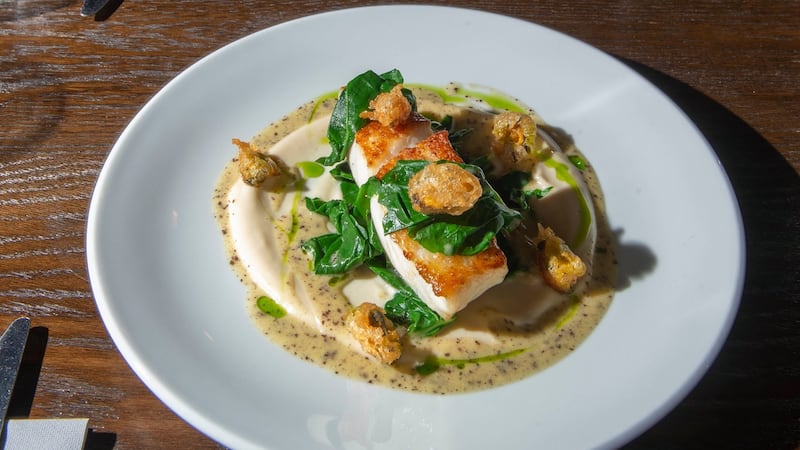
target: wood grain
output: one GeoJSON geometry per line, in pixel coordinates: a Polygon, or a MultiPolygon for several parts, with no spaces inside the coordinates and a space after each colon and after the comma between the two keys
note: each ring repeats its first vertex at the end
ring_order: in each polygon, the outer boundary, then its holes
{"type": "MultiPolygon", "coordinates": [[[[114,141],[133,115],[172,77],[213,50],[260,29],[317,12],[383,2],[329,1],[227,1],[175,0],[121,1],[103,22],[79,16],[79,0],[8,0],[0,2],[0,328],[22,314],[32,318],[41,347],[40,358],[27,354],[21,383],[30,392],[16,392],[11,414],[36,417],[89,417],[92,431],[87,448],[220,448],[176,416],[148,391],[122,359],[99,319],[87,278],[85,256],[86,213],[96,178],[114,141]]],[[[800,151],[800,1],[671,1],[501,2],[476,0],[431,2],[493,11],[531,21],[576,37],[622,60],[668,94],[701,129],[727,170],[742,209],[747,234],[748,270],[740,312],[719,357],[696,387],[669,415],[627,446],[632,449],[681,448],[797,449],[800,444],[800,211],[798,174],[800,151]]]]}

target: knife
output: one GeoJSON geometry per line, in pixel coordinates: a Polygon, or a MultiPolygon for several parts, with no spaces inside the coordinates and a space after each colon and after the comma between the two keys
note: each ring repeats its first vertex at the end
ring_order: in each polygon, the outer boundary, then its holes
{"type": "Polygon", "coordinates": [[[88,17],[94,15],[102,9],[110,0],[84,0],[82,7],[80,12],[81,16],[88,17]]]}
{"type": "Polygon", "coordinates": [[[15,320],[0,337],[0,433],[4,428],[10,400],[29,333],[30,327],[30,319],[26,317],[22,317],[15,320]]]}

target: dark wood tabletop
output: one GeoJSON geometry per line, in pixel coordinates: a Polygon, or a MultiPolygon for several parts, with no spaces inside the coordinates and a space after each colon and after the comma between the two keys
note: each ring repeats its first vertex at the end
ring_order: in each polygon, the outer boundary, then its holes
{"type": "MultiPolygon", "coordinates": [[[[171,78],[212,51],[252,32],[310,14],[379,2],[293,0],[289,1],[115,0],[95,17],[81,17],[79,0],[1,0],[0,5],[0,327],[4,328],[17,316],[30,316],[33,328],[11,407],[12,417],[89,417],[88,448],[220,448],[218,444],[191,427],[159,401],[131,371],[106,332],[97,310],[87,276],[85,241],[87,210],[97,176],[113,143],[137,111],[171,78]]],[[[800,1],[551,1],[512,2],[451,0],[428,2],[493,11],[531,21],[573,36],[618,58],[660,88],[682,108],[710,142],[732,181],[741,209],[747,238],[747,270],[741,307],[725,345],[700,382],[674,410],[626,447],[630,449],[800,449],[800,163],[800,1]]]]}

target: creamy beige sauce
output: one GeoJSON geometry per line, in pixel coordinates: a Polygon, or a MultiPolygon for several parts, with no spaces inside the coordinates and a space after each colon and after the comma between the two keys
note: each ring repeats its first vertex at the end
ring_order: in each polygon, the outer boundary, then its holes
{"type": "MultiPolygon", "coordinates": [[[[309,257],[299,247],[305,240],[329,232],[327,219],[305,209],[304,197],[337,198],[338,185],[327,173],[278,188],[252,188],[241,182],[234,160],[225,169],[214,192],[215,213],[230,255],[231,266],[248,289],[248,307],[256,324],[271,340],[297,356],[328,368],[336,373],[374,383],[414,391],[444,394],[482,389],[519,380],[556,363],[579,345],[601,320],[613,297],[614,259],[611,235],[605,216],[601,190],[590,164],[581,172],[568,162],[568,154],[582,156],[565,134],[541,124],[552,147],[562,149],[552,159],[577,184],[571,185],[560,178],[552,165],[538,164],[528,188],[554,186],[550,193],[535,204],[537,214],[563,238],[576,244],[573,248],[585,261],[590,271],[574,294],[562,295],[545,286],[538,274],[517,273],[482,295],[457,315],[457,320],[434,338],[409,337],[402,358],[392,365],[384,365],[365,355],[346,329],[345,320],[353,305],[366,301],[382,304],[392,296],[392,289],[366,269],[343,278],[312,274],[309,257]],[[257,298],[267,295],[288,312],[280,319],[264,313],[256,306],[257,298]],[[589,208],[590,227],[581,227],[581,195],[589,208]],[[415,367],[427,362],[424,366],[439,369],[422,376],[415,367]]],[[[309,103],[263,130],[251,141],[263,151],[276,155],[289,167],[327,155],[331,151],[324,137],[333,100],[309,103]]],[[[442,104],[439,95],[416,89],[420,112],[455,116],[457,127],[474,129],[464,144],[466,152],[485,147],[486,115],[473,110],[442,104]]]]}

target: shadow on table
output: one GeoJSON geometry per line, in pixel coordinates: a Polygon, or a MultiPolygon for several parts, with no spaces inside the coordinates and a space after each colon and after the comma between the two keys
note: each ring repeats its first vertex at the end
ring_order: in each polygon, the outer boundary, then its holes
{"type": "Polygon", "coordinates": [[[29,332],[19,369],[10,400],[7,415],[10,417],[28,417],[30,413],[40,374],[49,334],[48,329],[44,327],[32,327],[29,332]]]}
{"type": "Polygon", "coordinates": [[[117,438],[115,433],[102,432],[98,432],[92,429],[89,429],[83,450],[112,450],[116,444],[116,440],[117,438]]]}
{"type": "MultiPolygon", "coordinates": [[[[50,331],[45,327],[32,327],[29,333],[19,370],[10,401],[7,416],[12,417],[29,417],[35,393],[37,388],[50,331]]],[[[115,433],[99,432],[89,429],[83,450],[109,450],[114,448],[117,438],[115,433]]]]}
{"type": "Polygon", "coordinates": [[[624,448],[628,450],[725,448],[730,449],[797,449],[800,443],[800,303],[800,181],[796,171],[768,141],[741,119],[713,100],[682,82],[633,61],[622,61],[666,93],[694,122],[713,148],[731,180],[742,214],[746,236],[747,266],[740,308],[728,338],[716,360],[698,384],[672,412],[624,448]]]}
{"type": "Polygon", "coordinates": [[[94,19],[96,21],[103,21],[107,19],[117,10],[124,0],[110,0],[104,7],[95,14],[94,19]]]}

